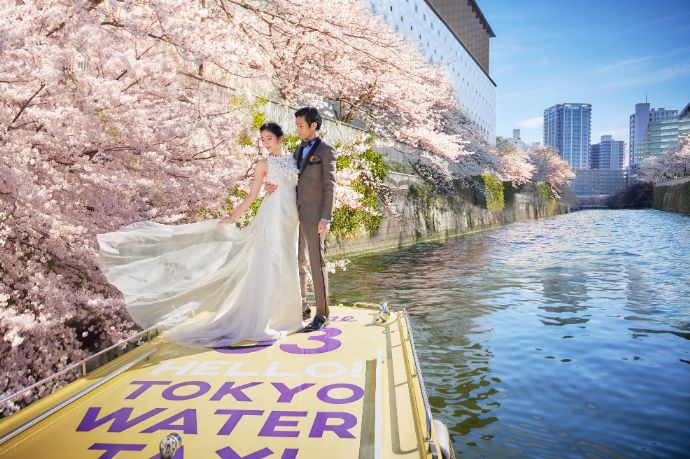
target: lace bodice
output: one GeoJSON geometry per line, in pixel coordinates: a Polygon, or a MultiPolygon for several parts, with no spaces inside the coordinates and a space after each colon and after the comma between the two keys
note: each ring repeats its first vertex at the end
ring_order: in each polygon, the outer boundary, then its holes
{"type": "Polygon", "coordinates": [[[269,155],[267,159],[268,165],[268,171],[266,179],[269,183],[296,185],[298,178],[298,171],[295,159],[288,155],[278,156],[269,155]]]}

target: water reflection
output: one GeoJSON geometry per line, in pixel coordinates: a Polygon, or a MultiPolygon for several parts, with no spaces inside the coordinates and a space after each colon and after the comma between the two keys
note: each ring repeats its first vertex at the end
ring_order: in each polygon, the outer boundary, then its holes
{"type": "Polygon", "coordinates": [[[354,259],[349,270],[331,278],[334,302],[377,301],[387,297],[391,305],[406,306],[413,317],[416,339],[434,413],[447,422],[457,449],[467,457],[682,457],[690,445],[685,427],[690,419],[690,319],[690,275],[690,217],[654,211],[587,211],[535,222],[525,222],[441,244],[429,244],[400,251],[354,259]]]}

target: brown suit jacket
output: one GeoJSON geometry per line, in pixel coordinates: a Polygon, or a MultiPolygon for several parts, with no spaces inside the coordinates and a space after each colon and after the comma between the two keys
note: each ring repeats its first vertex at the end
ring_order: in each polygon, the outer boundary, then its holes
{"type": "MultiPolygon", "coordinates": [[[[332,220],[334,207],[335,189],[336,158],[333,148],[318,137],[316,142],[302,161],[297,188],[297,203],[300,208],[300,219],[306,218],[311,221],[323,219],[332,220]]],[[[302,149],[306,146],[306,142],[302,142],[295,151],[294,158],[298,159],[302,149]]]]}

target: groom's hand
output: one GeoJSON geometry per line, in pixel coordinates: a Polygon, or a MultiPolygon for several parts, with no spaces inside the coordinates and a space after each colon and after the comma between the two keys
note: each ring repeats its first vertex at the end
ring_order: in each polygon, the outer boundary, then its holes
{"type": "Polygon", "coordinates": [[[278,187],[276,184],[270,183],[267,182],[265,185],[265,189],[266,193],[270,195],[271,194],[276,191],[278,187]]]}
{"type": "Polygon", "coordinates": [[[330,222],[324,221],[320,221],[318,225],[318,232],[320,235],[324,235],[328,233],[330,229],[330,222]]]}

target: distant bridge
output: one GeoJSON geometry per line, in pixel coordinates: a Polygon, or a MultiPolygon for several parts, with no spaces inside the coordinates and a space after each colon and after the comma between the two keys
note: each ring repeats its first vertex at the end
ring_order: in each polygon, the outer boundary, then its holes
{"type": "Polygon", "coordinates": [[[612,195],[603,195],[577,195],[577,202],[573,209],[574,210],[597,209],[606,209],[610,207],[606,203],[612,195]]]}
{"type": "Polygon", "coordinates": [[[586,204],[582,205],[578,205],[574,207],[573,206],[573,210],[597,209],[608,209],[609,207],[605,205],[601,204],[586,204]]]}

